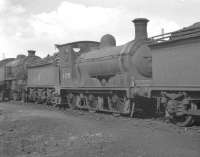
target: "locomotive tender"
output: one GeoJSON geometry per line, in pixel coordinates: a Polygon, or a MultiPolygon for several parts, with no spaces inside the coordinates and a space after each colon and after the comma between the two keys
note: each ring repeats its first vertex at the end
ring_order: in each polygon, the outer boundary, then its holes
{"type": "Polygon", "coordinates": [[[31,102],[44,103],[48,101],[53,101],[53,93],[59,86],[59,68],[55,63],[55,55],[53,59],[52,60],[52,56],[50,60],[45,58],[36,62],[28,67],[28,75],[27,84],[26,88],[28,89],[28,101],[31,102]]]}
{"type": "Polygon", "coordinates": [[[200,68],[199,60],[200,40],[200,28],[198,24],[173,32],[149,38],[147,34],[147,26],[148,20],[144,18],[138,18],[133,21],[135,25],[135,39],[121,46],[116,46],[116,42],[113,36],[108,34],[103,36],[100,42],[90,41],[81,41],[69,43],[61,45],[55,45],[60,52],[54,56],[52,60],[38,59],[39,62],[29,65],[27,70],[28,80],[24,79],[24,84],[26,83],[28,101],[51,104],[54,103],[62,106],[66,106],[72,108],[86,109],[92,111],[100,111],[128,115],[132,117],[138,114],[165,115],[178,125],[183,126],[191,125],[196,119],[200,117],[200,68]]]}

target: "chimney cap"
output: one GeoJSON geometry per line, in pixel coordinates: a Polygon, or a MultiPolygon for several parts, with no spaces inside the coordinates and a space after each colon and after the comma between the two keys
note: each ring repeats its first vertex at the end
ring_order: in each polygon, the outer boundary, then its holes
{"type": "Polygon", "coordinates": [[[146,22],[146,23],[150,21],[146,18],[137,18],[132,21],[132,22],[136,23],[137,22],[146,22]]]}
{"type": "Polygon", "coordinates": [[[34,56],[36,52],[35,50],[28,50],[28,56],[34,56]]]}
{"type": "Polygon", "coordinates": [[[34,50],[28,50],[28,52],[33,53],[37,52],[34,50]]]}

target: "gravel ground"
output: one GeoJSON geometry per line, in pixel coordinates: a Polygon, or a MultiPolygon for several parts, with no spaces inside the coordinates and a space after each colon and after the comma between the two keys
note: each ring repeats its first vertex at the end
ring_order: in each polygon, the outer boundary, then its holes
{"type": "Polygon", "coordinates": [[[65,111],[61,111],[41,105],[16,103],[0,103],[0,157],[200,157],[200,126],[195,126],[191,128],[181,128],[174,125],[165,123],[161,120],[149,119],[134,119],[123,117],[114,117],[111,115],[69,110],[65,111]]]}

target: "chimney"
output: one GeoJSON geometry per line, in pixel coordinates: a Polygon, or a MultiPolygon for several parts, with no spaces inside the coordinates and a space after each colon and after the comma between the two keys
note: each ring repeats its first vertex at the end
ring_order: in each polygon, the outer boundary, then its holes
{"type": "Polygon", "coordinates": [[[28,50],[28,56],[35,56],[35,52],[37,51],[33,50],[28,50]]]}
{"type": "Polygon", "coordinates": [[[145,18],[137,18],[132,21],[134,23],[135,27],[135,40],[142,40],[147,39],[148,35],[147,34],[147,24],[149,20],[145,18]]]}

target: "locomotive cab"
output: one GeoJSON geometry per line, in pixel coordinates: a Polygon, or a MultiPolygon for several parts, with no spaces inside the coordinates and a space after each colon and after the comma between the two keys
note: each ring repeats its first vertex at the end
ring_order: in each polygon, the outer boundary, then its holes
{"type": "Polygon", "coordinates": [[[71,87],[78,86],[79,77],[78,72],[76,68],[77,67],[76,63],[79,58],[82,54],[85,54],[89,52],[87,51],[91,51],[99,48],[99,42],[91,41],[77,41],[79,42],[74,42],[60,45],[56,45],[56,47],[59,51],[59,63],[61,75],[60,74],[60,79],[61,87],[71,87]]]}

